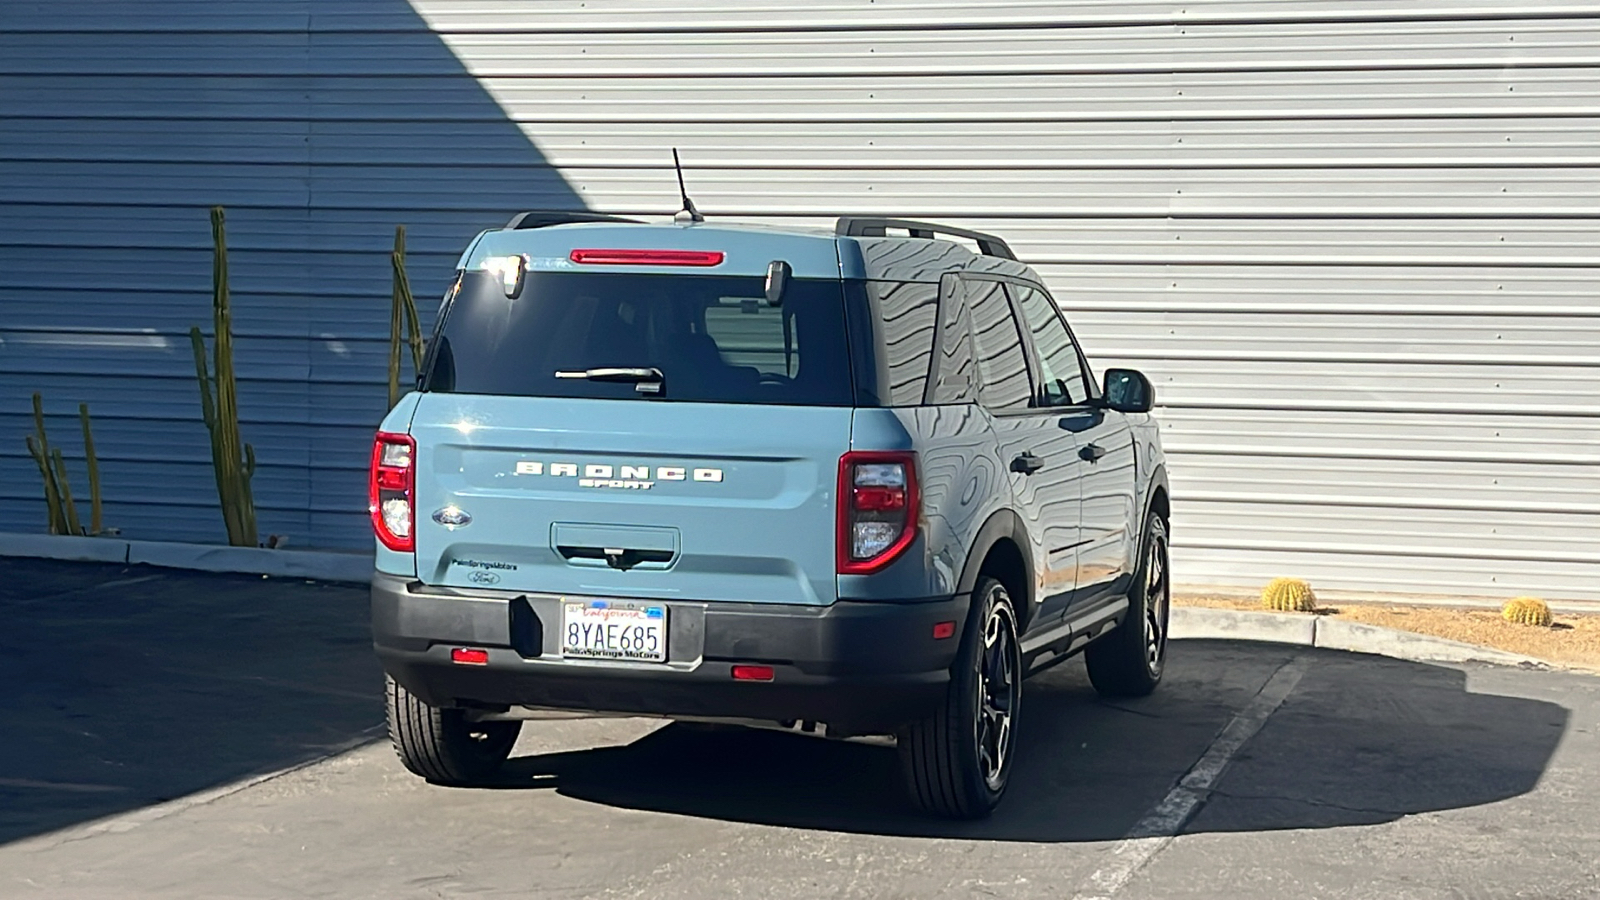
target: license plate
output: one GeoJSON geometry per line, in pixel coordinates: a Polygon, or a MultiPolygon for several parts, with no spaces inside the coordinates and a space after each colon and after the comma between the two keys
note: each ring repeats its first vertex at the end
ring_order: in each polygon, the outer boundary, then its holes
{"type": "Polygon", "coordinates": [[[563,657],[573,657],[633,661],[666,662],[667,608],[663,605],[624,603],[612,601],[573,602],[563,603],[562,651],[563,657]]]}

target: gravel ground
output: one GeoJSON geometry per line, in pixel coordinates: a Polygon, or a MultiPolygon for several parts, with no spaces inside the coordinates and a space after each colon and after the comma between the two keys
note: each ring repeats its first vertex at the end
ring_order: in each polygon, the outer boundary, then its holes
{"type": "MultiPolygon", "coordinates": [[[[1416,605],[1342,602],[1335,605],[1325,605],[1315,613],[1367,624],[1404,630],[1493,648],[1543,659],[1564,666],[1600,670],[1600,615],[1554,615],[1552,627],[1518,625],[1506,621],[1495,611],[1416,605]]],[[[1265,612],[1257,602],[1217,596],[1174,596],[1174,603],[1180,605],[1265,612]]],[[[1304,613],[1278,613],[1282,615],[1309,615],[1304,613]]]]}

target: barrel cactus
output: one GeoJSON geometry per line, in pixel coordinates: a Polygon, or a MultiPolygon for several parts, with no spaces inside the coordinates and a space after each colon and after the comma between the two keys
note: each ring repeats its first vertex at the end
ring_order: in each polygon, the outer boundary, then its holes
{"type": "Polygon", "coordinates": [[[1552,624],[1552,615],[1548,604],[1541,599],[1530,597],[1520,597],[1509,601],[1503,606],[1502,615],[1504,619],[1515,624],[1548,627],[1552,624]]]}
{"type": "Polygon", "coordinates": [[[1268,583],[1262,591],[1261,600],[1262,606],[1268,609],[1278,611],[1311,612],[1316,609],[1316,599],[1310,585],[1303,580],[1288,578],[1277,578],[1268,583]]]}

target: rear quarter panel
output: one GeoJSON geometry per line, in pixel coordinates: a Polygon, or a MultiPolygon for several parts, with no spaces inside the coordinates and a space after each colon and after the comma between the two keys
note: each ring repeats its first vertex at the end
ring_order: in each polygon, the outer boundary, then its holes
{"type": "Polygon", "coordinates": [[[876,574],[839,576],[839,597],[852,600],[903,601],[952,596],[958,589],[971,545],[984,521],[996,511],[1009,506],[1009,485],[995,452],[987,417],[974,406],[856,409],[852,431],[851,450],[909,450],[917,453],[920,497],[919,539],[893,564],[876,574]]]}

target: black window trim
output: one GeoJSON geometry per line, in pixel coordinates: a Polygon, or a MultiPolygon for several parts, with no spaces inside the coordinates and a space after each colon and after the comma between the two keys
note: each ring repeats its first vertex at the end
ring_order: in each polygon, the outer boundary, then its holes
{"type": "Polygon", "coordinates": [[[440,337],[446,320],[459,293],[464,275],[464,270],[457,269],[443,297],[436,313],[435,321],[425,344],[422,370],[416,373],[416,391],[425,393],[429,392],[432,373],[440,337]]]}
{"type": "MultiPolygon", "coordinates": [[[[938,282],[938,297],[933,349],[922,405],[928,407],[951,405],[937,402],[937,386],[940,375],[947,321],[945,305],[947,298],[964,308],[966,299],[960,289],[961,272],[947,272],[942,274],[938,282]]],[[[972,341],[970,314],[963,320],[967,322],[966,336],[968,351],[976,364],[976,349],[972,341]]],[[[969,404],[982,404],[975,392],[969,404]]],[[[958,310],[958,320],[962,311],[958,310]]]]}

